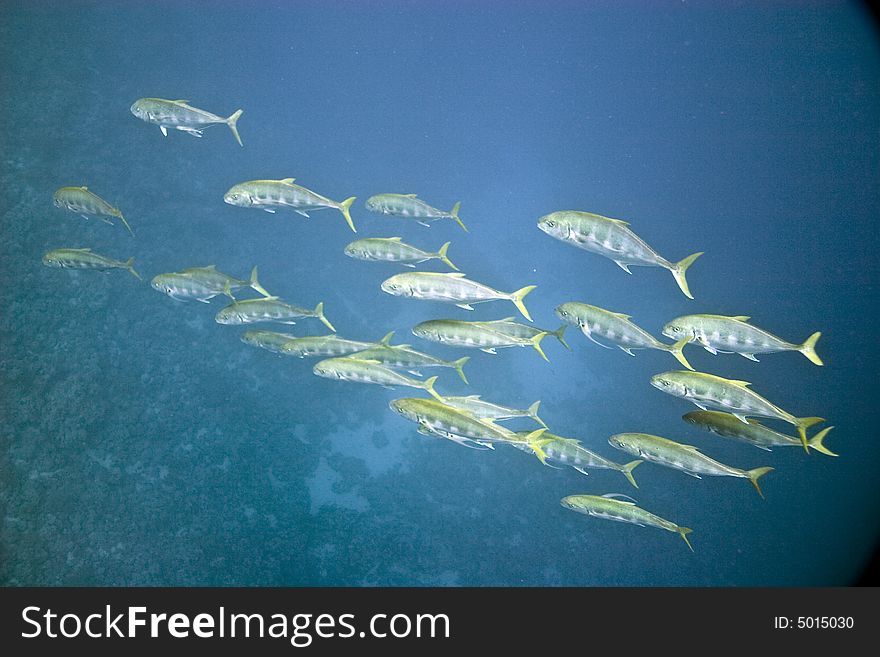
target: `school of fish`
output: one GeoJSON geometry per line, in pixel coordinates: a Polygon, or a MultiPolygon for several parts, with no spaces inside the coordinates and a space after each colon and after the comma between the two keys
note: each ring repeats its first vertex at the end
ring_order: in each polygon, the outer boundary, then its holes
{"type": "MultiPolygon", "coordinates": [[[[359,238],[340,249],[344,255],[360,261],[393,264],[411,268],[436,260],[454,272],[416,271],[393,274],[378,285],[379,290],[396,297],[446,303],[471,312],[475,303],[511,301],[528,325],[511,316],[485,322],[434,317],[412,327],[413,336],[450,347],[472,349],[495,355],[503,348],[532,347],[544,361],[549,361],[541,342],[549,335],[570,351],[564,332],[569,325],[576,326],[587,339],[608,350],[615,346],[632,357],[637,349],[669,352],[685,369],[658,373],[649,382],[655,388],[699,407],[682,418],[688,425],[768,451],[775,447],[798,447],[837,457],[824,443],[831,426],[808,438],[807,430],[825,420],[814,416],[795,416],[752,390],[749,383],[694,370],[683,352],[689,343],[713,353],[734,353],[756,362],[758,355],[797,350],[816,366],[824,365],[815,348],[821,333],[816,331],[801,343],[789,341],[750,323],[750,317],[701,314],[681,316],[665,322],[660,332],[673,343],[664,343],[625,314],[579,301],[562,301],[554,312],[563,323],[556,331],[535,326],[523,299],[537,287],[529,284],[508,293],[469,278],[448,257],[450,241],[433,250],[427,245],[411,245],[396,236],[359,238]],[[793,425],[798,436],[789,436],[753,419],[763,418],[793,425]]],[[[704,476],[746,478],[763,498],[758,480],[775,468],[768,466],[740,468],[717,461],[692,445],[643,432],[622,432],[609,436],[608,445],[637,458],[623,464],[586,447],[579,439],[553,434],[539,414],[540,400],[522,409],[475,395],[440,394],[434,387],[441,374],[422,379],[424,369],[453,369],[464,384],[469,384],[464,369],[471,356],[448,359],[419,351],[408,344],[392,344],[394,330],[377,341],[341,338],[325,314],[321,300],[312,308],[298,306],[266,290],[260,282],[256,265],[245,279],[226,274],[210,264],[154,275],[150,286],[174,300],[208,303],[218,295],[229,302],[215,314],[216,323],[228,325],[271,323],[291,325],[313,318],[332,332],[324,335],[305,335],[253,329],[243,332],[241,341],[281,356],[320,359],[311,367],[314,375],[333,380],[420,390],[430,396],[392,399],[390,410],[416,425],[419,435],[446,440],[469,449],[490,450],[505,444],[536,457],[541,464],[559,469],[570,468],[585,476],[592,470],[616,470],[635,488],[634,468],[646,462],[672,468],[699,479],[704,476]],[[514,430],[500,423],[528,419],[540,426],[531,430],[514,430]],[[249,298],[235,296],[248,288],[259,295],[249,298]]],[[[555,239],[612,260],[628,274],[631,266],[658,267],[670,271],[682,294],[694,300],[685,272],[703,253],[698,251],[678,261],[666,259],[634,232],[629,223],[586,211],[553,211],[537,220],[538,229],[555,239]]],[[[325,208],[340,212],[350,230],[357,232],[350,210],[356,196],[337,201],[295,183],[294,177],[275,180],[250,180],[233,185],[221,198],[226,204],[273,213],[285,207],[305,218],[325,208]]],[[[165,137],[171,129],[199,138],[212,125],[225,124],[241,147],[240,108],[226,117],[193,106],[186,100],[140,98],[129,109],[136,118],[159,127],[165,137]]],[[[560,500],[561,507],[590,516],[678,533],[691,551],[690,530],[641,507],[631,497],[610,493],[569,495],[560,500]]],[[[445,218],[468,230],[459,215],[461,203],[457,200],[449,211],[438,209],[412,193],[382,193],[369,196],[364,208],[371,213],[405,218],[426,227],[445,218]]],[[[109,225],[117,218],[134,238],[134,233],[122,211],[83,185],[60,187],[53,195],[54,206],[87,218],[96,217],[109,225]]],[[[55,248],[41,256],[47,268],[125,270],[140,280],[133,256],[121,261],[80,246],[55,248]]]]}

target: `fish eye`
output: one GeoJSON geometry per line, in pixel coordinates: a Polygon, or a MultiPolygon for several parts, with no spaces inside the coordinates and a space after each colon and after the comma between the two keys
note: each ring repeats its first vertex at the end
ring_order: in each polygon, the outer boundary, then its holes
{"type": "Polygon", "coordinates": [[[556,223],[556,222],[552,220],[548,220],[546,223],[547,226],[551,228],[555,227],[556,223]]]}

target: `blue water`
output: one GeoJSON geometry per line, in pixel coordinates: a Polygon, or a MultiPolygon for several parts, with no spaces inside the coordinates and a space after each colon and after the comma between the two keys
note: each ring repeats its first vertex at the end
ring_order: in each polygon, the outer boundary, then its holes
{"type": "MultiPolygon", "coordinates": [[[[0,333],[0,582],[16,585],[837,585],[856,579],[878,540],[880,454],[877,373],[880,57],[877,32],[865,8],[851,3],[558,3],[554,5],[477,3],[162,3],[4,2],[0,11],[2,186],[0,333]],[[496,356],[431,344],[409,334],[412,326],[428,318],[495,319],[516,313],[509,302],[483,303],[475,311],[387,296],[378,285],[401,267],[346,259],[341,250],[353,237],[338,212],[268,214],[223,204],[222,193],[244,179],[288,177],[337,201],[353,195],[358,236],[395,236],[432,251],[451,239],[450,258],[472,278],[506,291],[537,284],[525,302],[539,326],[556,329],[555,305],[578,300],[625,313],[657,336],[667,320],[692,311],[751,316],[755,324],[798,343],[818,329],[822,369],[795,353],[767,355],[758,362],[686,348],[696,369],[753,382],[754,389],[796,415],[821,415],[835,426],[826,444],[842,455],[835,459],[793,448],[766,452],[705,433],[679,419],[694,407],[651,388],[650,375],[679,366],[662,352],[603,350],[570,329],[571,353],[550,338],[546,364],[530,349],[509,349],[496,356]],[[46,269],[39,258],[51,248],[81,246],[135,262],[144,276],[209,264],[241,277],[257,264],[267,289],[306,308],[321,301],[340,335],[370,341],[397,330],[397,340],[450,359],[471,354],[466,387],[451,370],[438,371],[440,393],[473,394],[523,408],[539,398],[551,429],[613,459],[630,460],[606,443],[612,432],[645,431],[689,443],[734,466],[777,468],[763,479],[764,501],[745,480],[691,477],[650,463],[637,468],[638,491],[614,471],[553,470],[513,448],[479,452],[421,436],[387,402],[419,391],[336,382],[312,375],[313,361],[281,357],[240,343],[243,327],[218,326],[212,318],[226,301],[178,303],[126,274],[46,269]],[[687,275],[696,301],[685,299],[666,270],[636,267],[629,277],[610,261],[556,241],[536,229],[537,217],[560,209],[581,209],[621,218],[669,260],[705,250],[687,275]],[[210,128],[200,140],[176,131],[167,137],[129,114],[130,103],[143,96],[182,98],[225,117],[241,107],[242,149],[223,125],[210,128]],[[675,534],[579,516],[558,505],[565,494],[629,493],[650,511],[692,528],[693,555],[675,534]],[[380,192],[415,193],[444,210],[460,200],[468,234],[447,220],[429,227],[366,212],[365,198],[380,192]],[[52,207],[57,187],[84,184],[123,209],[136,234],[52,207]]],[[[315,320],[260,328],[323,334],[315,320]]]]}

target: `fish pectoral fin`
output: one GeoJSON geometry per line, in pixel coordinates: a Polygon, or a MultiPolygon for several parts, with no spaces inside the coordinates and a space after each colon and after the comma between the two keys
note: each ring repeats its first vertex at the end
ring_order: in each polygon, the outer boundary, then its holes
{"type": "Polygon", "coordinates": [[[176,126],[177,130],[184,132],[193,136],[201,138],[203,135],[202,131],[193,128],[182,126],[176,126]]]}
{"type": "Polygon", "coordinates": [[[708,352],[713,355],[717,355],[718,354],[718,350],[713,347],[709,346],[710,345],[702,344],[703,348],[708,352]]]}
{"type": "Polygon", "coordinates": [[[431,227],[429,223],[421,221],[417,221],[417,223],[423,226],[427,227],[431,227]]]}
{"type": "Polygon", "coordinates": [[[623,345],[618,345],[620,349],[631,356],[635,356],[635,355],[631,349],[632,348],[621,346],[623,345]]]}
{"type": "Polygon", "coordinates": [[[707,411],[708,409],[704,404],[700,403],[694,401],[693,403],[699,408],[704,411],[707,411]]]}
{"type": "Polygon", "coordinates": [[[475,309],[470,305],[465,303],[461,303],[463,304],[455,304],[456,306],[465,310],[472,311],[475,309]]]}
{"type": "Polygon", "coordinates": [[[690,476],[698,479],[702,479],[702,477],[698,474],[690,471],[684,470],[683,471],[684,473],[690,476]]]}
{"type": "Polygon", "coordinates": [[[89,220],[89,218],[88,216],[84,214],[80,214],[81,217],[87,220],[89,220]]]}
{"type": "Polygon", "coordinates": [[[760,362],[755,356],[754,354],[748,353],[741,353],[741,352],[738,354],[745,358],[755,362],[760,362]]]}
{"type": "Polygon", "coordinates": [[[161,133],[162,131],[163,136],[167,137],[168,134],[167,127],[163,125],[159,125],[161,133]]]}
{"type": "Polygon", "coordinates": [[[263,208],[262,207],[263,211],[274,214],[276,211],[275,209],[267,208],[263,208]]]}
{"type": "Polygon", "coordinates": [[[414,264],[406,263],[401,263],[406,267],[413,268],[414,270],[415,266],[414,264]]]}
{"type": "Polygon", "coordinates": [[[423,375],[420,371],[416,370],[407,370],[408,373],[419,377],[423,376],[423,375]]]}
{"type": "Polygon", "coordinates": [[[623,262],[619,261],[615,261],[616,264],[628,274],[632,274],[632,272],[630,271],[628,263],[623,262]]]}
{"type": "Polygon", "coordinates": [[[575,467],[574,470],[586,476],[589,476],[589,474],[584,467],[575,467]]]}
{"type": "Polygon", "coordinates": [[[309,214],[303,210],[299,209],[295,209],[294,211],[302,216],[306,218],[310,218],[309,214]]]}
{"type": "Polygon", "coordinates": [[[594,338],[592,336],[590,332],[586,331],[582,329],[582,331],[586,337],[599,346],[607,349],[611,349],[613,348],[609,346],[599,342],[594,338]]]}
{"type": "Polygon", "coordinates": [[[757,444],[753,443],[755,447],[766,451],[771,452],[772,450],[769,446],[757,444]]]}
{"type": "Polygon", "coordinates": [[[497,355],[497,351],[494,347],[492,348],[481,348],[480,350],[486,353],[490,354],[497,355]]]}
{"type": "Polygon", "coordinates": [[[742,414],[732,412],[731,414],[735,416],[738,419],[745,424],[749,425],[749,421],[747,417],[742,414]]]}
{"type": "Polygon", "coordinates": [[[111,225],[113,225],[113,222],[109,219],[104,217],[100,217],[101,220],[105,223],[111,225]]]}
{"type": "Polygon", "coordinates": [[[209,302],[208,298],[197,298],[196,300],[202,303],[209,304],[210,304],[210,300],[209,302]]]}

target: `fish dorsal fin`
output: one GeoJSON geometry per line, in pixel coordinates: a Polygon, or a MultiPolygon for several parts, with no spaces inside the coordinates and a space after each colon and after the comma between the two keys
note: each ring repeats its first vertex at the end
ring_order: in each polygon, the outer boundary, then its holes
{"type": "Polygon", "coordinates": [[[504,318],[502,319],[480,322],[484,324],[505,323],[516,321],[516,317],[512,316],[504,318]]]}
{"type": "Polygon", "coordinates": [[[177,99],[170,102],[176,103],[180,103],[185,104],[189,102],[189,100],[185,99],[177,99]]]}
{"type": "Polygon", "coordinates": [[[614,500],[624,504],[631,505],[636,505],[636,500],[629,496],[624,494],[614,493],[608,493],[601,496],[601,497],[614,500]]]}
{"type": "Polygon", "coordinates": [[[751,385],[751,383],[746,381],[738,380],[728,380],[728,382],[739,387],[745,388],[751,385]]]}
{"type": "Polygon", "coordinates": [[[750,320],[750,316],[733,316],[732,319],[737,320],[742,322],[746,322],[750,320]]]}
{"type": "Polygon", "coordinates": [[[479,418],[478,421],[488,426],[495,428],[498,426],[495,422],[493,418],[479,418]]]}
{"type": "Polygon", "coordinates": [[[394,334],[394,331],[392,331],[388,333],[380,340],[380,344],[385,346],[389,346],[394,334]]]}
{"type": "Polygon", "coordinates": [[[623,220],[606,217],[602,217],[614,223],[622,226],[626,226],[630,225],[629,222],[623,220]]]}
{"type": "Polygon", "coordinates": [[[466,274],[459,272],[450,272],[446,273],[438,273],[435,275],[455,278],[461,278],[465,277],[466,274]]]}
{"type": "Polygon", "coordinates": [[[683,444],[679,443],[678,446],[681,448],[694,452],[700,452],[699,448],[695,446],[687,444],[683,444]]]}
{"type": "Polygon", "coordinates": [[[411,194],[401,194],[401,196],[408,198],[417,198],[417,194],[413,194],[415,193],[411,194]]]}
{"type": "Polygon", "coordinates": [[[388,238],[384,238],[388,241],[399,242],[403,239],[400,237],[390,237],[388,238]]]}
{"type": "Polygon", "coordinates": [[[463,398],[467,399],[480,399],[481,397],[481,395],[477,394],[471,394],[473,395],[468,395],[463,398]]]}
{"type": "Polygon", "coordinates": [[[284,184],[292,184],[295,180],[295,178],[286,178],[279,181],[280,182],[284,184]]]}
{"type": "Polygon", "coordinates": [[[383,364],[379,361],[374,359],[369,359],[351,358],[351,360],[355,360],[362,363],[379,365],[383,364]]]}
{"type": "Polygon", "coordinates": [[[569,444],[575,445],[579,445],[581,444],[579,440],[572,438],[561,438],[561,437],[556,439],[557,441],[569,444]]]}
{"type": "Polygon", "coordinates": [[[71,248],[73,249],[68,249],[69,251],[80,252],[84,253],[91,252],[91,248],[71,248]]]}
{"type": "Polygon", "coordinates": [[[81,190],[88,191],[88,187],[84,185],[80,187],[81,190]]]}
{"type": "Polygon", "coordinates": [[[622,313],[612,312],[613,315],[619,318],[627,320],[631,318],[631,316],[622,313]]]}
{"type": "Polygon", "coordinates": [[[265,296],[261,298],[253,299],[251,300],[256,301],[270,301],[279,300],[280,297],[273,295],[271,296],[265,296]]]}

